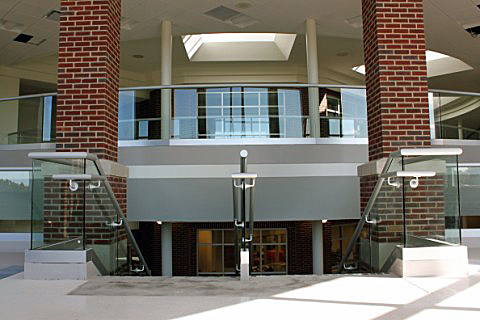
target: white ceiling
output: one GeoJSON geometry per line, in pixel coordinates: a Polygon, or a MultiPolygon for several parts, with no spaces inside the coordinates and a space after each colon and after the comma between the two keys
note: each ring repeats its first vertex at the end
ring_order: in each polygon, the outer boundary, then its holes
{"type": "MultiPolygon", "coordinates": [[[[347,53],[338,64],[342,68],[335,71],[347,74],[349,68],[359,63],[358,44],[362,36],[361,28],[356,28],[348,24],[346,20],[357,20],[361,13],[361,0],[248,0],[122,0],[122,14],[126,23],[131,26],[131,30],[122,29],[122,68],[133,69],[142,62],[130,59],[130,55],[158,47],[152,44],[152,39],[158,39],[160,34],[160,22],[165,19],[172,20],[175,35],[190,33],[231,32],[282,32],[303,34],[306,17],[317,18],[319,41],[319,54],[327,55],[325,61],[330,61],[326,67],[334,68],[335,61],[339,60],[338,54],[343,52],[347,53]],[[259,22],[243,29],[202,14],[220,5],[229,7],[255,19],[259,22]],[[242,3],[251,4],[247,9],[242,3]]],[[[480,37],[474,39],[463,30],[462,25],[476,23],[480,24],[480,10],[476,7],[480,0],[425,0],[425,16],[427,45],[429,49],[461,59],[474,68],[474,70],[431,79],[431,86],[445,88],[452,85],[460,86],[465,90],[480,91],[480,37]]],[[[47,39],[40,47],[11,41],[18,33],[0,30],[0,65],[13,66],[41,60],[46,56],[44,64],[51,64],[58,45],[58,23],[43,18],[51,9],[59,9],[59,0],[0,0],[0,19],[14,22],[22,26],[22,32],[35,36],[31,41],[47,39]]],[[[298,37],[296,43],[304,38],[298,37]]],[[[321,59],[320,66],[324,63],[321,59]]]]}

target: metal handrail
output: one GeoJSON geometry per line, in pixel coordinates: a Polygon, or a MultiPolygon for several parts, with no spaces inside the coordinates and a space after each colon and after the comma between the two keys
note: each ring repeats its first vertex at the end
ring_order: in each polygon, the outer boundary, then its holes
{"type": "MultiPolygon", "coordinates": [[[[149,90],[162,89],[179,89],[202,88],[213,88],[236,87],[244,87],[248,88],[257,87],[266,87],[289,88],[329,88],[362,89],[366,89],[366,86],[362,85],[323,84],[294,83],[224,83],[220,84],[189,84],[167,85],[140,86],[119,88],[119,91],[149,90]]],[[[0,98],[0,102],[41,97],[52,96],[58,96],[57,92],[51,92],[49,93],[35,94],[29,95],[0,98]]],[[[480,93],[476,92],[461,91],[438,89],[429,89],[429,92],[438,93],[464,95],[480,96],[480,93]]]]}
{"type": "MultiPolygon", "coordinates": [[[[96,155],[85,152],[74,152],[70,153],[66,152],[49,152],[45,153],[37,152],[30,152],[28,157],[33,159],[51,161],[54,159],[60,161],[68,159],[84,159],[93,161],[100,175],[104,180],[104,185],[110,198],[112,201],[116,212],[119,216],[126,231],[127,236],[138,255],[141,262],[145,267],[145,272],[151,277],[151,271],[148,267],[144,258],[130,228],[127,220],[120,206],[109,182],[101,165],[100,161],[96,155]]],[[[69,178],[85,178],[89,181],[92,177],[92,175],[70,175],[69,178]]],[[[62,178],[68,178],[67,175],[58,175],[62,178]]]]}
{"type": "MultiPolygon", "coordinates": [[[[351,239],[347,247],[346,252],[338,266],[338,273],[341,273],[348,258],[352,252],[354,246],[358,239],[365,224],[374,221],[369,219],[369,215],[384,183],[387,178],[392,175],[388,173],[388,171],[394,159],[398,157],[406,157],[404,156],[416,157],[408,159],[408,163],[412,163],[424,161],[431,159],[436,156],[454,155],[457,156],[463,153],[462,148],[404,148],[406,149],[401,149],[395,152],[390,153],[380,174],[374,189],[353,234],[351,239]]],[[[397,175],[398,172],[394,174],[397,175]]]]}
{"type": "MultiPolygon", "coordinates": [[[[126,231],[127,236],[134,248],[139,257],[140,261],[144,265],[145,271],[147,275],[152,276],[151,271],[148,266],[134,237],[129,225],[128,226],[128,221],[124,214],[119,204],[110,184],[107,179],[104,184],[106,190],[109,196],[113,203],[115,209],[121,220],[126,231]]],[[[99,159],[95,159],[94,163],[97,169],[101,176],[106,176],[104,172],[99,159]]]]}
{"type": "Polygon", "coordinates": [[[51,93],[34,94],[30,95],[18,96],[12,97],[0,98],[0,102],[4,101],[8,101],[25,99],[42,97],[53,96],[57,96],[57,92],[53,92],[51,93]]]}
{"type": "Polygon", "coordinates": [[[385,176],[392,163],[394,158],[396,157],[396,153],[391,153],[388,158],[383,168],[381,173],[378,178],[377,182],[370,198],[358,223],[350,241],[347,247],[346,252],[341,261],[338,267],[338,273],[341,273],[347,260],[351,253],[355,244],[359,237],[364,226],[368,219],[371,210],[385,180],[385,176]]]}

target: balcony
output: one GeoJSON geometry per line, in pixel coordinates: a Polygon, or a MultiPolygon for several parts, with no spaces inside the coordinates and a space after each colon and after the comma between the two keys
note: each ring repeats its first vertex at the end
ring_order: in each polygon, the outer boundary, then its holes
{"type": "MultiPolygon", "coordinates": [[[[212,144],[309,144],[334,143],[367,144],[367,118],[365,88],[360,86],[331,85],[283,84],[262,85],[258,84],[238,84],[232,85],[220,84],[216,85],[183,85],[124,88],[120,90],[118,127],[119,144],[123,146],[139,145],[212,144]],[[162,115],[170,119],[162,122],[162,115]],[[167,109],[161,109],[168,102],[167,109]]],[[[56,93],[0,99],[0,145],[11,145],[55,142],[56,93]]],[[[431,116],[433,144],[457,144],[469,140],[480,140],[480,128],[477,124],[480,117],[480,93],[431,90],[429,96],[431,116]]]]}

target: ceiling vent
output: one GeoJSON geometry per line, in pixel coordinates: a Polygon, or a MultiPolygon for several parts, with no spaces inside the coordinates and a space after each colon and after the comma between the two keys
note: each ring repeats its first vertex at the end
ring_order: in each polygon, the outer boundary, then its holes
{"type": "Polygon", "coordinates": [[[465,25],[463,26],[466,32],[467,31],[472,37],[476,38],[480,33],[480,24],[478,25],[465,25]]]}
{"type": "Polygon", "coordinates": [[[244,28],[253,25],[259,21],[249,16],[224,6],[219,6],[215,8],[204,13],[206,15],[217,20],[233,25],[240,28],[244,28]]]}
{"type": "Polygon", "coordinates": [[[61,13],[59,10],[52,10],[47,14],[45,15],[45,19],[50,20],[55,22],[59,22],[60,21],[61,13]]]}
{"type": "Polygon", "coordinates": [[[28,43],[33,37],[34,36],[30,35],[27,34],[22,33],[12,40],[23,43],[28,43]]]}

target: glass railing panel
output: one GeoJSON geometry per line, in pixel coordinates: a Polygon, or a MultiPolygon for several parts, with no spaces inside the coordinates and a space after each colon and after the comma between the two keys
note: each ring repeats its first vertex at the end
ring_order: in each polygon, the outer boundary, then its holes
{"type": "Polygon", "coordinates": [[[437,139],[480,140],[480,94],[445,93],[441,93],[434,93],[431,98],[434,112],[435,130],[435,134],[437,139]]]}
{"type": "Polygon", "coordinates": [[[338,137],[361,138],[367,138],[367,118],[366,95],[365,89],[335,88],[320,88],[319,92],[320,132],[320,137],[338,137]]]}
{"type": "Polygon", "coordinates": [[[107,274],[115,274],[118,268],[118,261],[117,257],[118,247],[118,228],[121,221],[116,213],[115,209],[105,186],[105,181],[86,181],[86,211],[85,220],[86,248],[92,248],[96,256],[100,261],[107,274]]]}
{"type": "Polygon", "coordinates": [[[29,240],[31,212],[31,170],[0,170],[0,233],[19,234],[28,235],[29,240]]]}
{"type": "Polygon", "coordinates": [[[460,206],[461,210],[462,226],[463,229],[480,229],[480,196],[479,198],[480,190],[480,166],[472,164],[459,164],[459,176],[460,186],[461,202],[460,206]]]}
{"type": "Polygon", "coordinates": [[[418,181],[413,177],[404,177],[405,227],[405,247],[439,246],[460,244],[460,229],[459,196],[457,169],[457,160],[456,156],[435,156],[434,158],[430,157],[417,158],[412,162],[407,158],[404,159],[404,163],[405,171],[427,171],[435,175],[430,177],[424,176],[419,177],[418,181]]]}
{"type": "Polygon", "coordinates": [[[307,89],[291,88],[282,88],[226,87],[224,88],[207,88],[175,89],[173,94],[172,135],[173,139],[218,139],[241,138],[300,138],[309,136],[307,123],[308,115],[308,101],[305,97],[307,89]]]}
{"type": "Polygon", "coordinates": [[[48,142],[53,141],[55,136],[56,96],[37,96],[29,98],[16,98],[5,101],[0,101],[0,144],[22,144],[48,142]]]}
{"type": "MultiPolygon", "coordinates": [[[[368,217],[367,221],[371,226],[371,267],[372,271],[378,272],[388,268],[389,258],[397,245],[403,244],[403,192],[401,179],[387,179],[382,184],[380,190],[368,217]]],[[[386,173],[387,175],[395,171],[391,170],[386,173]]],[[[397,169],[393,165],[391,169],[397,169]]]]}
{"type": "MultiPolygon", "coordinates": [[[[349,238],[346,239],[350,240],[343,243],[338,242],[336,243],[332,243],[332,251],[334,254],[335,260],[335,264],[332,268],[332,273],[336,273],[341,270],[346,273],[370,272],[372,263],[372,254],[371,250],[372,240],[372,229],[370,224],[365,224],[362,229],[359,236],[354,245],[344,264],[340,266],[341,259],[347,254],[347,244],[351,239],[352,231],[349,238]]],[[[335,232],[336,228],[332,228],[332,238],[344,235],[336,235],[335,232]]],[[[342,228],[341,232],[346,232],[342,228]]],[[[351,231],[355,228],[354,224],[351,231]]]]}
{"type": "Polygon", "coordinates": [[[161,89],[146,89],[144,90],[120,91],[119,98],[118,130],[119,140],[160,139],[161,131],[161,89]]]}
{"type": "Polygon", "coordinates": [[[32,226],[31,249],[71,250],[84,249],[84,233],[83,231],[85,211],[84,196],[84,183],[81,181],[71,181],[54,179],[53,174],[84,174],[84,160],[71,160],[51,161],[33,160],[33,172],[32,213],[31,220],[32,226]]]}

